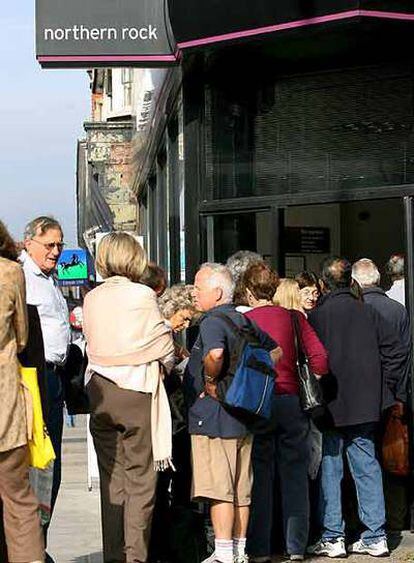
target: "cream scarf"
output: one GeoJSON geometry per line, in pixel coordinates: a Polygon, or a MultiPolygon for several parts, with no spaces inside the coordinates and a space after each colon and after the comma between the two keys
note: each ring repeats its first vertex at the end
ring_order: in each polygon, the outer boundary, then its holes
{"type": "Polygon", "coordinates": [[[84,304],[84,332],[86,337],[90,364],[105,366],[138,365],[147,364],[146,376],[149,389],[152,395],[151,422],[151,432],[154,467],[157,472],[172,467],[172,425],[170,408],[161,373],[160,360],[167,358],[173,358],[174,348],[171,331],[166,325],[159,311],[154,293],[145,287],[131,282],[125,278],[116,276],[106,280],[103,285],[93,290],[86,296],[84,304]],[[136,299],[140,304],[139,318],[137,320],[136,311],[130,304],[136,299]],[[126,327],[124,331],[115,330],[118,325],[126,327]]]}
{"type": "Polygon", "coordinates": [[[169,402],[163,381],[162,372],[158,361],[154,361],[147,365],[147,375],[150,379],[150,385],[152,398],[151,411],[151,435],[154,466],[154,471],[164,471],[170,467],[175,470],[172,460],[172,423],[169,402]]]}

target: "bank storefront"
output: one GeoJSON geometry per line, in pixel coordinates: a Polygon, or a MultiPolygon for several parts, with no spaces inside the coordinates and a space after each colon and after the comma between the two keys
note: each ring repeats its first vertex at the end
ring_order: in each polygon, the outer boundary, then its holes
{"type": "MultiPolygon", "coordinates": [[[[391,18],[356,17],[278,31],[258,37],[239,37],[235,42],[203,43],[183,49],[181,65],[167,72],[164,91],[157,101],[151,136],[147,138],[138,168],[135,187],[139,201],[141,234],[146,237],[150,257],[168,270],[171,282],[192,281],[198,265],[205,261],[225,261],[234,251],[250,249],[260,253],[283,275],[292,275],[306,268],[318,272],[322,258],[330,254],[346,255],[351,260],[370,256],[382,270],[390,254],[401,251],[407,256],[406,282],[411,319],[413,314],[414,83],[414,64],[410,40],[414,27],[414,18],[395,15],[391,18]]],[[[395,483],[385,474],[389,527],[400,530],[409,526],[409,479],[395,483]],[[390,498],[395,500],[398,510],[391,508],[390,498]]],[[[407,2],[399,3],[398,9],[414,12],[407,2]]]]}
{"type": "MultiPolygon", "coordinates": [[[[344,18],[342,11],[327,17],[327,8],[321,1],[319,18],[297,17],[295,25],[258,34],[218,35],[218,23],[204,32],[213,34],[197,41],[185,28],[176,41],[183,47],[181,66],[167,72],[169,84],[157,104],[158,117],[140,162],[135,187],[139,197],[142,233],[147,237],[151,256],[169,269],[171,281],[191,280],[198,264],[206,260],[223,261],[239,248],[261,252],[284,276],[305,268],[316,270],[326,254],[343,254],[353,259],[369,255],[381,266],[392,252],[407,252],[408,271],[412,273],[412,197],[414,193],[414,150],[413,63],[409,41],[414,25],[414,9],[406,2],[376,2],[375,18],[360,10],[344,18]]],[[[174,31],[179,26],[170,7],[174,31]]],[[[374,9],[373,2],[364,5],[374,9]]]]}

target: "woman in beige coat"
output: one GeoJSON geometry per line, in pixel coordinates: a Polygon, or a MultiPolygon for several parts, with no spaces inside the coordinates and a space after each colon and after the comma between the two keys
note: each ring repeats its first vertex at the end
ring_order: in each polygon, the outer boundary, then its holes
{"type": "Polygon", "coordinates": [[[17,262],[17,253],[15,245],[2,222],[0,220],[0,495],[3,506],[4,528],[9,562],[14,563],[41,562],[44,558],[43,540],[38,512],[38,504],[30,488],[27,449],[27,429],[24,403],[21,390],[19,369],[17,354],[24,348],[27,338],[27,315],[26,310],[24,276],[20,266],[17,262]]]}
{"type": "Polygon", "coordinates": [[[160,373],[160,363],[168,370],[174,362],[174,349],[171,333],[159,311],[155,291],[138,282],[146,266],[146,257],[142,248],[134,238],[126,233],[110,233],[103,238],[98,248],[96,267],[105,282],[86,295],[83,310],[83,328],[87,343],[90,379],[87,389],[90,400],[91,414],[90,426],[97,454],[100,477],[104,557],[104,562],[146,563],[148,556],[148,543],[154,506],[157,470],[167,469],[171,463],[172,449],[171,416],[168,401],[160,373]]]}

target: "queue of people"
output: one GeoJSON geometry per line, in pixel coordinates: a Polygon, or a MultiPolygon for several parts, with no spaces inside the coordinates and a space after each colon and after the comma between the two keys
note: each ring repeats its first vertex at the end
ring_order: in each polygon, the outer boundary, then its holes
{"type": "MultiPolygon", "coordinates": [[[[388,556],[382,471],[378,455],[378,438],[382,420],[391,409],[404,409],[410,376],[411,342],[407,311],[381,289],[378,268],[366,258],[353,264],[335,256],[324,261],[320,275],[302,271],[294,279],[282,278],[256,253],[241,251],[230,257],[226,265],[207,262],[199,267],[192,286],[168,286],[165,274],[156,264],[148,263],[144,250],[132,235],[112,232],[104,237],[97,250],[96,267],[104,281],[84,297],[82,322],[88,360],[85,381],[100,477],[104,563],[197,562],[204,547],[195,546],[194,513],[207,504],[214,534],[214,549],[202,563],[270,563],[274,548],[274,530],[280,521],[288,559],[299,562],[307,554],[344,557],[349,553],[388,556]],[[243,331],[248,331],[271,361],[274,384],[270,418],[263,419],[229,408],[221,399],[221,382],[226,378],[243,331]],[[310,370],[324,393],[324,406],[314,419],[303,409],[301,382],[298,376],[298,339],[310,370]],[[360,530],[359,537],[346,538],[341,487],[345,469],[344,458],[356,487],[360,530]],[[188,525],[177,547],[166,539],[166,526],[173,528],[181,517],[188,525]],[[189,328],[193,333],[188,349],[181,332],[189,328]],[[280,491],[280,502],[276,502],[276,482],[280,491]]],[[[63,232],[57,220],[43,216],[27,224],[23,254],[18,258],[16,248],[4,226],[0,223],[0,275],[1,287],[0,374],[3,393],[9,393],[8,410],[0,412],[0,492],[9,562],[21,563],[53,561],[43,550],[60,483],[65,368],[69,351],[70,335],[67,305],[53,276],[63,244],[63,232]],[[41,531],[36,498],[28,478],[26,419],[21,397],[17,355],[26,345],[28,327],[26,302],[37,309],[45,362],[38,367],[46,421],[56,454],[50,488],[50,514],[41,531]]],[[[396,267],[401,276],[401,256],[392,257],[387,268],[396,267]]]]}

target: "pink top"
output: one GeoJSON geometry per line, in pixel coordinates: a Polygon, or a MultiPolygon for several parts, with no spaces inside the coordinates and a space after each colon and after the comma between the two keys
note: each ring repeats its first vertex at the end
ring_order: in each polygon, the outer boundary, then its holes
{"type": "MultiPolygon", "coordinates": [[[[247,317],[254,321],[259,327],[273,338],[282,349],[283,356],[276,366],[276,394],[298,394],[299,390],[296,363],[296,355],[293,324],[290,311],[280,306],[257,307],[246,313],[247,317]]],[[[315,374],[322,375],[328,373],[328,356],[326,351],[315,332],[306,319],[304,315],[298,313],[303,345],[311,368],[315,374]]]]}

